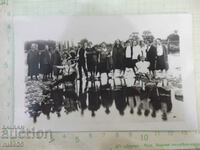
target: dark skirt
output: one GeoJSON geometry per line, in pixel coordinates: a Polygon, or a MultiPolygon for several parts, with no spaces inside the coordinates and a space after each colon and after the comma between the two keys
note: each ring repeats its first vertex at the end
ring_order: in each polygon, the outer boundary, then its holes
{"type": "Polygon", "coordinates": [[[124,70],[125,66],[124,62],[122,61],[116,62],[118,61],[114,62],[113,63],[113,69],[117,69],[124,70]]]}
{"type": "Polygon", "coordinates": [[[28,76],[37,75],[38,75],[39,71],[38,64],[31,64],[29,65],[28,66],[28,76]]]}
{"type": "Polygon", "coordinates": [[[49,68],[49,73],[52,73],[53,71],[53,65],[50,65],[49,68]]]}
{"type": "Polygon", "coordinates": [[[87,67],[88,71],[96,71],[97,61],[97,56],[95,55],[88,55],[87,58],[87,67]]]}
{"type": "Polygon", "coordinates": [[[42,70],[40,72],[45,75],[49,74],[51,70],[51,65],[49,64],[42,64],[40,69],[42,70]]]}
{"type": "Polygon", "coordinates": [[[112,59],[113,59],[112,63],[113,61],[113,69],[117,69],[124,70],[125,66],[125,59],[123,55],[124,54],[119,54],[115,56],[114,55],[112,59]]]}
{"type": "Polygon", "coordinates": [[[96,69],[97,63],[95,61],[89,60],[87,62],[87,67],[88,71],[95,71],[96,69]]]}
{"type": "Polygon", "coordinates": [[[99,63],[98,62],[98,67],[97,68],[98,72],[103,73],[109,73],[111,69],[111,66],[109,60],[108,59],[104,61],[103,61],[99,63]]]}
{"type": "Polygon", "coordinates": [[[130,58],[126,58],[125,62],[125,66],[128,68],[132,68],[133,66],[132,59],[130,58]]]}
{"type": "Polygon", "coordinates": [[[155,71],[156,69],[156,60],[150,60],[149,63],[150,61],[149,71],[155,71]]]}
{"type": "Polygon", "coordinates": [[[162,70],[166,69],[166,63],[164,57],[164,55],[160,56],[157,57],[156,70],[162,70]]]}
{"type": "Polygon", "coordinates": [[[138,61],[138,59],[132,59],[132,68],[136,66],[136,64],[138,61]]]}

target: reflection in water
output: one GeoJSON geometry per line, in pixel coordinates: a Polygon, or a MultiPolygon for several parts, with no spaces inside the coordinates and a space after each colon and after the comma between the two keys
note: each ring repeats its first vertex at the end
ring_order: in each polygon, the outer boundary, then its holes
{"type": "Polygon", "coordinates": [[[116,80],[112,81],[114,82],[113,95],[113,97],[115,101],[115,104],[116,108],[119,112],[119,114],[123,116],[124,115],[124,111],[125,111],[127,105],[127,101],[125,91],[125,83],[124,85],[121,78],[120,80],[120,84],[118,85],[116,85],[116,80]]]}
{"type": "Polygon", "coordinates": [[[95,115],[95,111],[96,111],[100,108],[101,104],[99,94],[100,96],[99,91],[98,87],[95,85],[95,82],[92,82],[91,85],[92,86],[88,88],[88,110],[92,111],[91,112],[92,117],[96,116],[95,115]]]}
{"type": "Polygon", "coordinates": [[[112,90],[111,85],[108,81],[106,84],[102,84],[102,82],[100,82],[100,96],[102,105],[105,109],[105,113],[108,114],[110,113],[110,107],[111,107],[113,103],[112,90]]]}
{"type": "Polygon", "coordinates": [[[73,85],[67,85],[69,86],[65,86],[64,91],[63,97],[64,99],[63,105],[65,110],[65,113],[68,114],[74,111],[78,111],[78,104],[77,100],[78,102],[78,97],[76,92],[75,91],[75,86],[73,85]]]}
{"type": "Polygon", "coordinates": [[[162,112],[162,119],[167,121],[167,115],[172,109],[171,94],[171,90],[161,86],[159,87],[156,83],[152,82],[146,83],[141,86],[135,85],[136,84],[130,85],[125,79],[119,78],[107,80],[105,84],[101,81],[77,81],[74,83],[65,83],[48,90],[47,89],[43,91],[44,98],[41,103],[33,103],[28,106],[28,111],[30,115],[33,119],[34,123],[36,122],[41,113],[45,115],[49,120],[51,118],[51,114],[56,113],[57,117],[61,117],[61,112],[63,108],[66,115],[67,115],[76,111],[80,112],[81,116],[84,117],[84,111],[90,111],[92,117],[95,117],[97,112],[100,108],[105,110],[105,114],[108,115],[112,113],[111,108],[115,107],[121,116],[126,115],[124,110],[129,109],[130,114],[134,114],[140,116],[151,117],[155,118],[158,111],[162,112]]]}
{"type": "Polygon", "coordinates": [[[81,111],[81,115],[84,115],[84,112],[87,108],[87,101],[86,103],[87,99],[87,91],[88,81],[86,81],[86,84],[84,90],[83,87],[82,89],[83,85],[82,79],[79,84],[79,89],[78,104],[79,108],[81,111]]]}

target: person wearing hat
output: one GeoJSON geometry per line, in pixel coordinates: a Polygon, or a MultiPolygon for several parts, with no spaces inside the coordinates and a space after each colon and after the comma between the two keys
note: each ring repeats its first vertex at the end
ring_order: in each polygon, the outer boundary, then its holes
{"type": "Polygon", "coordinates": [[[28,53],[27,57],[28,71],[28,76],[31,76],[31,80],[33,79],[33,75],[35,75],[36,80],[38,80],[37,75],[38,77],[39,69],[39,54],[35,43],[34,42],[31,46],[31,48],[28,53]]]}

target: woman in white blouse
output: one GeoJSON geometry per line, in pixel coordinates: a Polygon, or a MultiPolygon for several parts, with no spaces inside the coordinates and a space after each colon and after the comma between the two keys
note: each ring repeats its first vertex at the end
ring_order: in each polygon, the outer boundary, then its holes
{"type": "MultiPolygon", "coordinates": [[[[125,67],[128,68],[132,68],[133,67],[132,64],[132,55],[133,51],[132,46],[130,41],[127,41],[125,45],[125,67]]],[[[126,73],[126,68],[125,71],[126,73]]]]}
{"type": "Polygon", "coordinates": [[[141,56],[145,58],[146,60],[146,52],[147,46],[145,44],[143,40],[140,41],[140,42],[141,56]]]}
{"type": "Polygon", "coordinates": [[[135,69],[136,67],[137,69],[136,64],[138,61],[141,54],[141,50],[139,45],[137,41],[133,41],[133,46],[132,50],[133,48],[132,59],[132,67],[135,75],[136,73],[135,69]]]}

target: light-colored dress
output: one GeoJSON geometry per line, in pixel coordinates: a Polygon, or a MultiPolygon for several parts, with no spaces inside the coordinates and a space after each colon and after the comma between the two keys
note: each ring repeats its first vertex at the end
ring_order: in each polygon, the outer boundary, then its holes
{"type": "Polygon", "coordinates": [[[136,63],[136,65],[138,69],[137,73],[138,72],[139,73],[143,73],[144,74],[149,72],[148,68],[150,65],[151,64],[147,61],[140,61],[136,63]]]}

